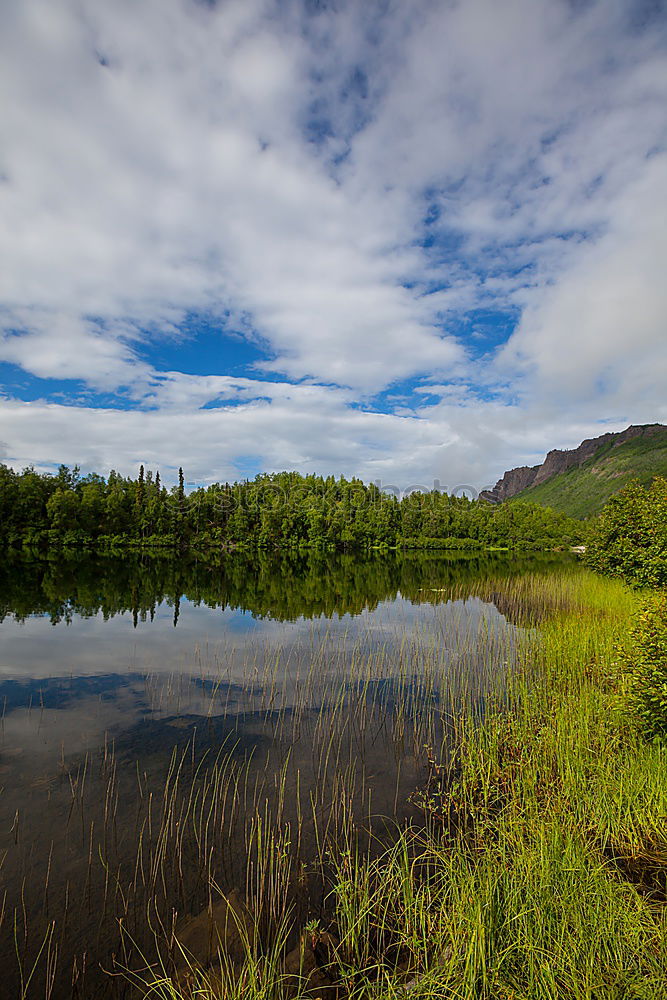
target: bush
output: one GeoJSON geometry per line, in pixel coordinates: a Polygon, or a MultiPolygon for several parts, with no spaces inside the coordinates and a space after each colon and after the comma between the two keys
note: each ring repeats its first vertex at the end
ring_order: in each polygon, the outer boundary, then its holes
{"type": "Polygon", "coordinates": [[[662,594],[651,600],[642,612],[630,635],[630,643],[626,654],[631,678],[631,698],[642,727],[649,738],[660,740],[667,737],[667,595],[662,594]]]}
{"type": "Polygon", "coordinates": [[[633,483],[610,500],[592,526],[587,542],[585,560],[590,567],[605,574],[620,576],[630,583],[641,586],[658,587],[667,585],[667,480],[657,477],[647,489],[637,482],[633,483]]]}

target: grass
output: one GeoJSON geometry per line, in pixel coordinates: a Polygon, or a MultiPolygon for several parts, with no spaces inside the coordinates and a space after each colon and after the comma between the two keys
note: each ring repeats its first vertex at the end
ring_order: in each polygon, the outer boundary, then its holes
{"type": "MultiPolygon", "coordinates": [[[[116,817],[120,776],[113,752],[101,762],[105,780],[104,813],[91,828],[89,764],[70,777],[72,826],[89,856],[87,886],[103,875],[103,909],[120,929],[113,972],[131,981],[135,995],[173,1000],[263,1000],[314,997],[359,1000],[440,997],[450,1000],[659,1000],[667,995],[667,748],[646,740],[633,714],[622,649],[644,598],[621,584],[573,567],[550,575],[528,574],[507,581],[481,580],[476,589],[481,599],[494,599],[517,628],[504,633],[407,634],[400,651],[345,650],[343,675],[331,669],[332,647],[314,647],[311,658],[248,667],[247,696],[275,731],[265,755],[240,755],[232,739],[215,753],[197,751],[194,738],[174,754],[159,796],[138,768],[134,829],[120,829],[116,817]],[[395,752],[397,769],[419,760],[421,777],[407,823],[377,814],[371,777],[372,748],[379,739],[384,753],[395,752]],[[226,907],[235,914],[222,928],[203,912],[198,918],[216,938],[209,967],[182,943],[192,940],[193,916],[208,905],[211,915],[226,907]],[[245,872],[238,905],[225,903],[239,871],[245,872]],[[470,682],[473,667],[487,679],[481,689],[470,682]],[[297,748],[308,746],[309,765],[297,748]]],[[[210,690],[216,710],[228,708],[229,690],[222,676],[210,690]]],[[[63,918],[51,914],[45,951],[50,960],[63,918]]],[[[16,952],[26,951],[15,915],[16,952]]]]}
{"type": "Polygon", "coordinates": [[[459,961],[453,984],[463,997],[492,996],[610,998],[664,996],[667,982],[667,951],[664,898],[654,869],[667,870],[667,754],[664,746],[647,743],[626,709],[626,680],[618,668],[619,648],[639,601],[620,584],[612,585],[584,573],[569,583],[573,610],[560,611],[542,624],[535,659],[517,679],[508,714],[488,718],[482,727],[463,736],[461,755],[460,794],[472,828],[447,856],[453,878],[472,902],[473,921],[465,914],[460,890],[454,906],[471,941],[479,946],[459,961]]]}

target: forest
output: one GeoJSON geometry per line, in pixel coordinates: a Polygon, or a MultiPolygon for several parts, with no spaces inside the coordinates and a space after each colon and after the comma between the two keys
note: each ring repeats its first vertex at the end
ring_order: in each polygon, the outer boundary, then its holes
{"type": "Polygon", "coordinates": [[[186,493],[183,471],[179,469],[179,483],[170,490],[162,485],[159,474],[140,468],[136,480],[111,471],[107,479],[95,473],[81,476],[78,469],[61,466],[56,474],[42,474],[29,467],[19,473],[0,464],[0,548],[38,552],[54,549],[71,549],[104,553],[132,549],[200,554],[243,549],[319,549],[325,551],[363,551],[392,548],[469,550],[495,548],[546,550],[567,547],[582,540],[583,524],[561,512],[526,502],[498,505],[439,492],[414,492],[399,499],[359,480],[284,472],[258,475],[255,480],[212,485],[186,493]]]}

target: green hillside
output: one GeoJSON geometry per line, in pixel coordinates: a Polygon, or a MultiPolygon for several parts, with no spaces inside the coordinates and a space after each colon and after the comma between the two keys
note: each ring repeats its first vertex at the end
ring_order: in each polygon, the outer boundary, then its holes
{"type": "Polygon", "coordinates": [[[653,431],[615,446],[613,442],[602,446],[595,454],[582,465],[558,474],[538,486],[528,488],[509,501],[518,500],[528,501],[551,507],[575,517],[584,518],[598,513],[611,496],[618,492],[632,480],[637,479],[646,487],[655,476],[667,477],[667,428],[653,431]]]}

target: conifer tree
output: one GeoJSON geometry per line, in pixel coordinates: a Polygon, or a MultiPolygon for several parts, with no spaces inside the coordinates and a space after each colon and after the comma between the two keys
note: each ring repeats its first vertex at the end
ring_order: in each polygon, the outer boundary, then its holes
{"type": "Polygon", "coordinates": [[[185,487],[183,469],[179,466],[178,475],[178,484],[176,500],[175,523],[175,535],[182,548],[185,543],[185,487]]]}

